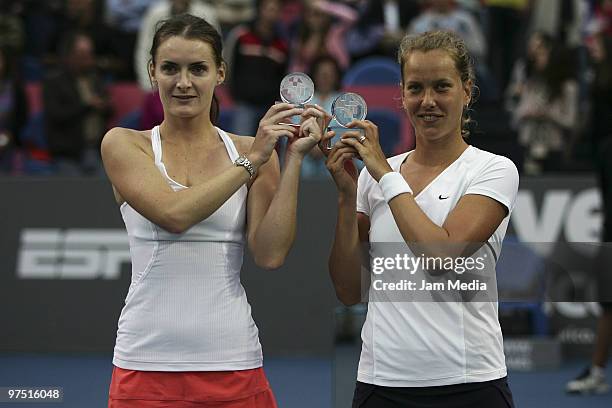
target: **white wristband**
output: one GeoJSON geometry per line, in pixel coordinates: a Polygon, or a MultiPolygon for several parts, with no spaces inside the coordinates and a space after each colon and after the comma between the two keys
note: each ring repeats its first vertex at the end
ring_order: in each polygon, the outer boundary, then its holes
{"type": "Polygon", "coordinates": [[[408,193],[412,194],[413,192],[409,185],[403,177],[399,172],[388,172],[382,176],[378,182],[383,194],[384,198],[387,203],[396,196],[404,193],[408,193]]]}

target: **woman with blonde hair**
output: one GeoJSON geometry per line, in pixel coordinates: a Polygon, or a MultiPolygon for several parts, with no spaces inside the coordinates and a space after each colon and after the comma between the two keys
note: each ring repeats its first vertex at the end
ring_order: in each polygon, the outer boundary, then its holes
{"type": "MultiPolygon", "coordinates": [[[[338,297],[346,305],[367,301],[369,310],[362,331],[363,342],[353,403],[353,408],[418,407],[442,407],[501,408],[514,407],[507,383],[502,334],[498,320],[495,275],[495,265],[515,202],[518,186],[518,173],[514,164],[507,158],[481,150],[467,143],[467,111],[472,101],[474,86],[474,69],[464,41],[454,34],[446,32],[429,32],[404,37],[398,55],[402,76],[402,104],[415,129],[416,149],[387,159],[381,150],[377,125],[367,120],[351,122],[350,127],[363,130],[346,132],[327,157],[327,166],[338,188],[338,216],[335,237],[329,261],[330,274],[338,297]],[[397,247],[412,259],[448,259],[456,265],[432,268],[421,266],[414,270],[417,276],[448,280],[449,284],[466,277],[458,261],[471,257],[484,263],[481,275],[489,285],[484,297],[466,298],[464,292],[445,294],[435,290],[396,293],[391,285],[381,286],[381,279],[390,279],[397,270],[374,268],[394,262],[397,247]],[[368,257],[373,261],[369,287],[363,287],[360,272],[363,263],[369,266],[368,257]],[[351,159],[359,156],[366,166],[357,178],[351,159]],[[362,245],[369,246],[369,252],[362,252],[362,245]]],[[[335,134],[328,131],[323,142],[335,134]]],[[[401,283],[412,275],[404,274],[401,283]]]]}

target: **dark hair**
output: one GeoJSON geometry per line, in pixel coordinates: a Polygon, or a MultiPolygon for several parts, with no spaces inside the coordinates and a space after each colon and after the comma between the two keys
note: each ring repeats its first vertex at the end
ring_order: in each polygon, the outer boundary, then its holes
{"type": "Polygon", "coordinates": [[[323,35],[321,35],[320,43],[320,47],[325,48],[325,45],[327,38],[328,33],[332,25],[332,19],[329,14],[321,10],[317,10],[313,4],[305,4],[301,21],[298,27],[298,33],[299,43],[302,44],[306,42],[315,32],[307,23],[304,17],[307,11],[318,11],[323,14],[326,21],[323,27],[322,26],[323,35]]]}
{"type": "MultiPolygon", "coordinates": [[[[447,52],[454,62],[455,66],[463,84],[469,81],[473,83],[471,93],[473,96],[476,88],[475,83],[475,75],[474,60],[470,55],[463,39],[453,32],[443,31],[435,31],[416,34],[406,35],[401,42],[398,53],[398,62],[400,63],[402,83],[404,82],[404,68],[408,55],[415,51],[426,52],[436,50],[441,50],[447,52]]],[[[468,114],[468,108],[464,109],[461,124],[461,133],[464,138],[470,135],[469,127],[472,121],[468,114]]]]}
{"type": "MultiPolygon", "coordinates": [[[[213,51],[215,62],[218,68],[224,64],[222,53],[222,40],[220,35],[216,29],[204,19],[188,14],[180,14],[159,22],[153,39],[150,51],[150,62],[155,63],[155,58],[157,50],[162,43],[169,38],[175,36],[193,40],[200,40],[210,45],[213,51]]],[[[210,110],[210,119],[213,124],[217,124],[220,112],[219,103],[214,92],[210,110]]]]}
{"type": "Polygon", "coordinates": [[[537,36],[545,47],[550,53],[553,47],[553,39],[551,35],[542,31],[536,30],[530,36],[526,44],[525,53],[525,66],[526,74],[527,78],[532,77],[535,73],[535,62],[532,55],[529,54],[530,43],[533,38],[537,36]]]}
{"type": "MultiPolygon", "coordinates": [[[[255,0],[255,2],[254,4],[258,15],[260,8],[260,7],[268,1],[270,0],[255,0]]],[[[284,0],[273,0],[281,6],[284,4],[284,0]]]]}
{"type": "Polygon", "coordinates": [[[528,55],[526,59],[526,73],[527,79],[531,79],[545,87],[547,95],[548,101],[552,102],[556,99],[562,96],[564,84],[569,80],[575,78],[576,74],[576,59],[572,51],[562,44],[555,43],[553,37],[546,33],[539,31],[535,31],[532,36],[539,36],[543,46],[547,49],[549,54],[546,66],[540,71],[536,70],[535,63],[532,57],[528,55]]]}
{"type": "Polygon", "coordinates": [[[322,54],[315,58],[310,65],[309,76],[314,79],[318,70],[322,64],[327,63],[331,63],[334,67],[334,69],[337,75],[337,81],[334,86],[334,90],[337,91],[341,89],[341,83],[343,75],[343,71],[335,58],[328,54],[322,54]]]}
{"type": "Polygon", "coordinates": [[[575,79],[576,75],[576,57],[573,52],[566,47],[558,44],[555,44],[551,50],[549,61],[543,73],[542,72],[544,82],[547,88],[549,100],[551,102],[562,96],[565,83],[569,80],[575,79]]]}
{"type": "Polygon", "coordinates": [[[61,58],[65,58],[71,55],[74,50],[78,40],[81,38],[85,38],[91,42],[95,46],[93,39],[87,32],[78,29],[64,33],[60,38],[57,50],[58,54],[61,58]]]}

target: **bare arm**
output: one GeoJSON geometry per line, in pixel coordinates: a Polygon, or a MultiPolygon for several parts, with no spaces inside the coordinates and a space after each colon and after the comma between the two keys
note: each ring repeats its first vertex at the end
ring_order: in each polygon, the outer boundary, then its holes
{"type": "MultiPolygon", "coordinates": [[[[207,218],[212,214],[244,184],[249,181],[249,174],[245,168],[231,165],[227,170],[204,183],[175,192],[168,186],[144,148],[136,133],[128,130],[116,128],[108,132],[102,143],[102,156],[106,170],[115,189],[137,211],[151,221],[170,232],[181,233],[197,223],[207,218]]],[[[291,136],[293,131],[292,126],[276,125],[283,119],[303,112],[303,108],[296,108],[288,104],[279,104],[270,108],[262,120],[256,136],[247,156],[256,169],[268,161],[279,138],[283,136],[291,136]]]]}
{"type": "Polygon", "coordinates": [[[466,255],[465,250],[469,244],[473,252],[476,248],[470,244],[486,242],[493,234],[507,214],[507,209],[500,203],[491,198],[481,195],[469,194],[462,197],[455,208],[451,211],[443,225],[439,226],[432,222],[426,214],[419,208],[411,194],[401,194],[392,199],[389,203],[393,216],[405,242],[410,243],[430,243],[434,244],[429,250],[435,255],[445,256],[450,255],[466,255]],[[434,252],[443,251],[439,255],[434,252]],[[457,252],[449,254],[448,251],[457,252]]]}
{"type": "Polygon", "coordinates": [[[296,226],[298,194],[301,164],[304,156],[319,142],[324,119],[323,113],[314,108],[308,108],[303,114],[307,119],[302,123],[300,129],[301,135],[292,135],[288,141],[288,149],[284,167],[279,181],[279,170],[278,159],[275,154],[252,186],[249,195],[248,210],[248,240],[249,248],[257,264],[265,269],[274,269],[281,266],[293,244],[296,233],[296,226]]]}
{"type": "MultiPolygon", "coordinates": [[[[338,189],[338,212],[334,240],[328,262],[330,276],[336,292],[337,297],[345,306],[361,302],[361,268],[364,257],[362,243],[368,243],[369,225],[369,219],[364,213],[357,213],[356,205],[357,191],[357,171],[351,159],[356,155],[354,149],[336,144],[327,158],[326,165],[334,180],[338,189]]],[[[334,132],[328,132],[325,139],[333,138],[334,132]]],[[[323,153],[328,153],[324,148],[323,153]]]]}
{"type": "Polygon", "coordinates": [[[331,279],[335,289],[337,298],[345,305],[352,305],[361,302],[362,284],[361,273],[362,265],[367,259],[367,254],[364,250],[368,244],[369,219],[365,214],[356,212],[354,203],[343,203],[339,198],[338,215],[334,239],[328,263],[331,279]]]}
{"type": "Polygon", "coordinates": [[[170,187],[155,166],[154,161],[137,139],[140,135],[126,129],[114,128],[107,133],[102,142],[101,151],[105,169],[116,191],[137,211],[152,222],[172,233],[181,233],[190,227],[211,215],[244,184],[249,180],[249,174],[244,168],[233,166],[205,183],[175,192],[170,187]]]}
{"type": "MultiPolygon", "coordinates": [[[[471,253],[477,249],[473,244],[486,242],[493,234],[508,213],[508,209],[501,203],[487,196],[478,194],[466,194],[459,201],[456,207],[450,212],[442,227],[436,224],[420,209],[411,193],[405,193],[396,196],[388,202],[395,221],[405,242],[409,244],[425,243],[429,246],[422,249],[432,256],[466,256],[465,250],[469,249],[471,253]]],[[[348,132],[343,135],[342,143],[354,148],[364,160],[371,175],[377,182],[384,175],[392,170],[380,148],[378,141],[378,130],[372,122],[366,121],[360,121],[355,125],[365,129],[367,139],[363,144],[358,142],[359,133],[353,132],[348,132]]]]}
{"type": "Polygon", "coordinates": [[[249,248],[254,257],[256,264],[266,269],[274,269],[281,266],[294,241],[296,233],[296,221],[297,201],[301,160],[294,160],[287,162],[283,170],[282,176],[280,175],[278,159],[274,154],[274,158],[264,167],[268,167],[253,184],[249,193],[248,212],[248,240],[249,248]]]}

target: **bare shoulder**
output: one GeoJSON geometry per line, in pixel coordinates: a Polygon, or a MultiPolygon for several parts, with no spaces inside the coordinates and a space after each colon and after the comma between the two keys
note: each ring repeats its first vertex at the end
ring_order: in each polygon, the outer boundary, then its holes
{"type": "Polygon", "coordinates": [[[150,155],[152,155],[151,139],[151,130],[140,131],[119,127],[115,127],[108,131],[103,138],[101,148],[102,154],[119,151],[125,149],[137,149],[145,152],[150,155]]]}
{"type": "Polygon", "coordinates": [[[253,143],[255,138],[251,136],[243,136],[234,134],[227,132],[228,135],[236,147],[240,155],[244,155],[249,152],[253,143]]]}

